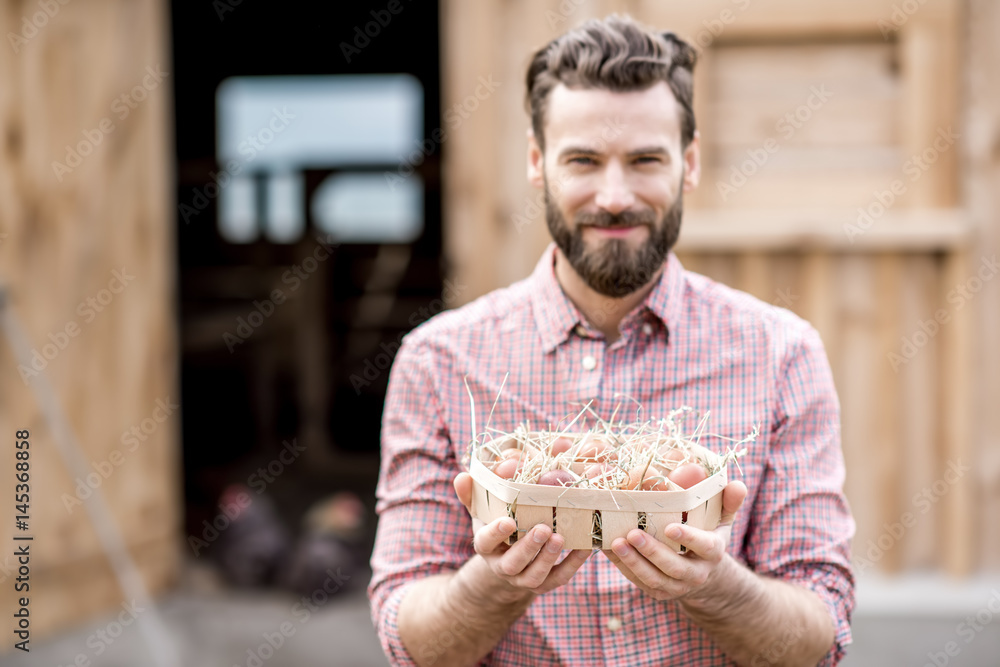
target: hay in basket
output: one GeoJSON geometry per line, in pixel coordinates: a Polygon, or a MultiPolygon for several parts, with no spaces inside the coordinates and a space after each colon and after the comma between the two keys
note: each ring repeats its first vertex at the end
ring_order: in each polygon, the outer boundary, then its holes
{"type": "Polygon", "coordinates": [[[682,554],[685,548],[665,536],[666,525],[677,522],[712,531],[720,522],[722,492],[728,481],[727,465],[747,452],[741,446],[756,439],[758,428],[741,441],[714,436],[732,442],[721,455],[700,445],[709,414],[702,415],[693,431],[685,434],[682,424],[695,414],[690,407],[680,407],[661,419],[616,420],[617,408],[609,421],[599,418],[588,403],[566,426],[555,430],[534,430],[525,422],[509,433],[486,427],[483,433],[476,433],[473,403],[473,440],[470,446],[470,473],[474,481],[471,513],[485,524],[504,516],[514,518],[518,528],[509,540],[510,544],[537,524],[544,524],[563,537],[565,549],[610,549],[613,541],[634,529],[640,529],[682,554]]]}

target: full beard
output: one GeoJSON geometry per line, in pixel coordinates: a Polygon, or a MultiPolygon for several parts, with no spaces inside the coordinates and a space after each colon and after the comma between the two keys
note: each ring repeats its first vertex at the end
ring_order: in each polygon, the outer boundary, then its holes
{"type": "Polygon", "coordinates": [[[653,211],[636,212],[626,211],[616,215],[605,211],[594,214],[578,214],[572,230],[555,204],[546,183],[545,191],[546,221],[552,237],[573,268],[590,288],[603,295],[618,298],[631,294],[648,284],[660,269],[678,238],[683,210],[683,188],[679,189],[677,200],[658,222],[653,211]],[[644,225],[649,228],[649,239],[637,249],[632,249],[624,239],[609,239],[595,249],[589,250],[583,238],[583,226],[614,228],[644,225]]]}

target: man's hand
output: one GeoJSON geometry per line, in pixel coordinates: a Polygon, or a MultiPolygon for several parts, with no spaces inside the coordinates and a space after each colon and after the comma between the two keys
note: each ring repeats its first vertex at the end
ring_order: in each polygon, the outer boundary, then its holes
{"type": "MultiPolygon", "coordinates": [[[[544,593],[567,583],[591,554],[592,550],[574,550],[557,564],[564,542],[562,536],[553,533],[550,527],[540,524],[535,526],[512,545],[505,544],[506,540],[516,529],[516,522],[509,518],[501,518],[485,525],[473,516],[474,538],[473,543],[476,552],[486,563],[501,585],[498,592],[503,601],[515,601],[531,595],[544,593]]],[[[469,473],[460,473],[453,483],[459,499],[471,513],[471,504],[473,481],[469,473]]]]}
{"type": "Polygon", "coordinates": [[[688,548],[687,552],[682,555],[638,529],[630,531],[626,538],[615,539],[611,551],[604,552],[626,578],[656,600],[681,599],[698,599],[712,596],[714,591],[726,578],[726,571],[736,563],[726,556],[726,546],[729,542],[733,521],[747,494],[746,486],[742,482],[732,481],[724,488],[720,524],[714,531],[707,531],[676,523],[666,525],[665,536],[688,548]]]}

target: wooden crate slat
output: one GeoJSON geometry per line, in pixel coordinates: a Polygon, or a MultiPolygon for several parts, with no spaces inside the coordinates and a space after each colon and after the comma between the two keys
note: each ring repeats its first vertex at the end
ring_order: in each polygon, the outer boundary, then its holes
{"type": "Polygon", "coordinates": [[[611,545],[614,540],[620,537],[624,538],[630,531],[638,527],[638,512],[626,512],[604,511],[601,514],[602,542],[602,549],[611,549],[611,545]]]}
{"type": "Polygon", "coordinates": [[[593,511],[588,509],[576,509],[561,507],[556,509],[556,532],[565,538],[564,549],[591,549],[593,544],[592,534],[593,530],[593,511]]]}

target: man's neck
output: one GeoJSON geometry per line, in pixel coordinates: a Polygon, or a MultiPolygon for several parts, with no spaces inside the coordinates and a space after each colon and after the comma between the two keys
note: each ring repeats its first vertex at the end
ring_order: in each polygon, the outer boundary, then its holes
{"type": "Polygon", "coordinates": [[[609,345],[620,337],[619,326],[623,318],[644,300],[658,282],[662,273],[662,266],[648,283],[635,292],[620,298],[606,296],[592,289],[572,267],[562,251],[556,248],[555,275],[564,292],[592,326],[603,333],[609,345]]]}

